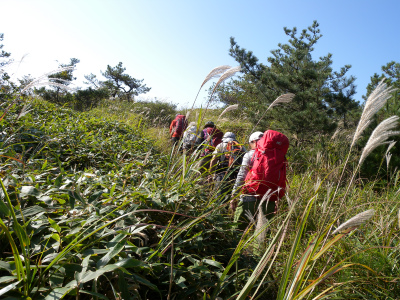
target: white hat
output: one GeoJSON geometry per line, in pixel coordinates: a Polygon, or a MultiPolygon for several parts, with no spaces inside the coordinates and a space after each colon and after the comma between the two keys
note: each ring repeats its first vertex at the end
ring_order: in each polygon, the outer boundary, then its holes
{"type": "Polygon", "coordinates": [[[224,142],[230,142],[228,141],[226,140],[229,139],[235,140],[236,138],[235,134],[232,132],[226,132],[223,137],[222,140],[224,142]]]}
{"type": "Polygon", "coordinates": [[[228,143],[234,141],[234,139],[230,138],[225,138],[224,137],[223,142],[228,143]]]}
{"type": "Polygon", "coordinates": [[[262,138],[264,133],[259,131],[252,133],[249,138],[249,143],[254,142],[252,141],[256,141],[262,138]]]}

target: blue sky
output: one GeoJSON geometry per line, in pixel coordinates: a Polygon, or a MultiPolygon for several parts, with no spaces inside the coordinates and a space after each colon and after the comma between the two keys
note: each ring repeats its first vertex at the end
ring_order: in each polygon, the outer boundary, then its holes
{"type": "MultiPolygon", "coordinates": [[[[360,101],[371,76],[381,71],[381,66],[392,60],[400,62],[398,12],[400,8],[400,1],[362,1],[358,0],[316,1],[258,1],[254,0],[240,1],[232,0],[170,1],[76,0],[62,1],[38,0],[34,1],[0,0],[1,13],[0,22],[0,32],[4,34],[3,49],[11,53],[16,62],[8,70],[16,79],[28,74],[38,76],[57,68],[58,62],[67,63],[72,56],[80,59],[76,73],[78,79],[77,86],[82,86],[83,75],[93,73],[100,76],[100,70],[104,71],[107,65],[116,66],[121,60],[128,74],[140,80],[153,89],[141,98],[148,99],[159,99],[175,103],[182,107],[190,107],[205,76],[215,67],[227,64],[233,66],[238,65],[228,54],[230,36],[234,37],[240,46],[253,51],[260,61],[266,63],[271,50],[278,48],[278,43],[287,43],[287,38],[283,31],[283,27],[303,29],[311,25],[314,19],[318,21],[323,36],[315,46],[314,59],[328,53],[333,53],[333,67],[335,71],[346,64],[353,65],[348,74],[356,77],[357,93],[355,99],[360,101]],[[22,62],[18,63],[26,53],[22,62]]],[[[203,89],[196,103],[205,103],[207,94],[203,89]]]]}

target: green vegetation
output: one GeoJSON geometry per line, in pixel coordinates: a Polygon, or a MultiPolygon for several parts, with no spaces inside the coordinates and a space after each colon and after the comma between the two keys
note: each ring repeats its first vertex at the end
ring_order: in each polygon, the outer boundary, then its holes
{"type": "MultiPolygon", "coordinates": [[[[181,112],[200,125],[212,119],[221,130],[236,132],[240,142],[244,142],[255,127],[273,126],[282,122],[276,115],[285,111],[285,116],[301,114],[300,104],[314,88],[334,102],[318,103],[318,96],[304,106],[310,119],[312,107],[317,106],[322,119],[314,120],[319,129],[289,132],[289,128],[306,128],[306,120],[280,127],[292,142],[287,158],[289,162],[287,195],[280,201],[276,217],[268,224],[259,216],[244,232],[237,229],[228,210],[228,204],[197,170],[198,152],[179,154],[168,141],[168,126],[177,111],[175,105],[162,102],[136,102],[105,99],[99,94],[95,105],[80,109],[72,105],[59,105],[25,94],[17,94],[24,87],[7,84],[7,77],[2,83],[0,129],[0,218],[0,298],[5,299],[308,299],[397,299],[400,292],[399,204],[400,176],[397,166],[398,158],[390,159],[397,146],[387,147],[389,137],[397,136],[398,93],[389,88],[398,86],[397,63],[391,63],[382,71],[393,74],[387,84],[379,83],[381,75],[374,75],[364,108],[348,108],[354,104],[351,96],[333,100],[331,96],[343,97],[326,86],[326,82],[316,88],[311,79],[303,93],[282,87],[274,94],[270,95],[257,113],[249,103],[251,93],[232,93],[225,85],[215,86],[220,98],[226,90],[232,104],[240,104],[229,109],[197,109],[181,112]],[[281,93],[298,92],[291,103],[287,98],[273,102],[281,93]],[[368,173],[367,164],[379,168],[378,172],[368,173]],[[371,93],[377,86],[380,93],[371,93]]],[[[248,80],[247,73],[241,82],[257,93],[262,92],[264,83],[248,80]]],[[[317,30],[314,39],[303,45],[308,52],[318,38],[317,30]]],[[[320,65],[302,52],[308,66],[320,65]]],[[[91,101],[90,93],[76,92],[72,97],[85,97],[91,101]]],[[[296,42],[296,31],[287,31],[292,40],[296,42]]],[[[279,77],[267,66],[264,72],[279,77]]],[[[303,39],[311,38],[303,31],[303,39]]],[[[94,86],[91,91],[102,91],[94,86]]],[[[328,58],[325,66],[332,64],[328,58]]]]}

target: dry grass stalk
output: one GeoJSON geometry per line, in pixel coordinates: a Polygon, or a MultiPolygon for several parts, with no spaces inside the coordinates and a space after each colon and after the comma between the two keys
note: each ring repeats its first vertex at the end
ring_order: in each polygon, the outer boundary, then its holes
{"type": "Polygon", "coordinates": [[[223,65],[215,68],[207,75],[200,88],[200,89],[210,80],[217,77],[221,74],[230,69],[231,69],[231,66],[227,65],[223,65]]]}
{"type": "Polygon", "coordinates": [[[377,147],[381,145],[391,143],[386,140],[391,136],[400,134],[400,131],[392,131],[392,129],[396,128],[398,125],[399,116],[393,116],[388,118],[383,121],[375,128],[362,152],[359,162],[360,166],[367,156],[377,147]]]}
{"type": "Polygon", "coordinates": [[[230,111],[232,111],[238,109],[238,104],[234,104],[236,105],[231,105],[226,108],[219,116],[218,119],[219,119],[226,113],[230,111]]]}
{"type": "Polygon", "coordinates": [[[359,226],[363,224],[374,216],[375,210],[373,209],[369,209],[371,210],[368,210],[358,214],[344,223],[340,225],[337,229],[332,232],[332,234],[336,234],[337,233],[345,230],[349,228],[354,228],[359,226]]]}
{"type": "Polygon", "coordinates": [[[398,212],[398,216],[399,230],[400,228],[400,209],[398,212]]]}
{"type": "Polygon", "coordinates": [[[263,209],[268,203],[269,200],[273,193],[271,189],[269,189],[266,193],[261,200],[258,208],[258,212],[256,212],[257,216],[255,232],[259,232],[259,235],[257,236],[257,240],[260,245],[265,241],[266,236],[265,227],[267,223],[268,222],[263,209]]]}
{"type": "Polygon", "coordinates": [[[355,143],[360,137],[363,131],[367,128],[371,121],[371,119],[382,107],[391,96],[391,94],[395,89],[387,86],[383,81],[387,78],[383,78],[375,89],[370,95],[366,101],[364,109],[353,138],[351,146],[352,148],[355,143]]]}

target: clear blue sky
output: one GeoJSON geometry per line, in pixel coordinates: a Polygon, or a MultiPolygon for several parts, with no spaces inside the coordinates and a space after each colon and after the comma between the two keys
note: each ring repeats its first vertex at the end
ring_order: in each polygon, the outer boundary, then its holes
{"type": "MultiPolygon", "coordinates": [[[[121,61],[126,68],[126,72],[137,79],[144,79],[144,83],[153,89],[144,98],[162,99],[186,107],[191,106],[201,83],[210,70],[218,66],[227,64],[233,66],[238,65],[228,54],[230,36],[234,37],[240,46],[252,51],[265,64],[271,50],[276,49],[278,43],[286,43],[287,39],[282,27],[296,27],[300,30],[312,24],[313,20],[318,20],[323,36],[316,45],[315,55],[333,54],[334,71],[347,64],[353,65],[348,74],[356,76],[357,93],[356,100],[360,101],[371,76],[381,71],[381,66],[392,60],[400,62],[398,13],[400,8],[400,1],[371,1],[363,0],[309,1],[305,0],[269,1],[204,0],[200,1],[111,0],[107,1],[98,0],[40,1],[0,0],[0,32],[4,34],[3,49],[11,53],[16,62],[27,54],[21,63],[14,63],[8,71],[17,79],[27,74],[37,76],[57,68],[57,61],[67,63],[72,56],[80,59],[76,73],[78,80],[77,85],[82,86],[83,75],[93,73],[100,76],[100,70],[104,71],[107,65],[115,66],[121,61]]],[[[207,94],[204,90],[199,96],[198,103],[204,103],[207,94]]]]}

